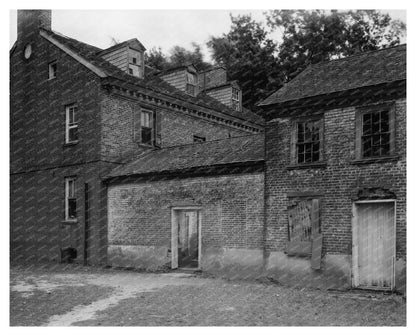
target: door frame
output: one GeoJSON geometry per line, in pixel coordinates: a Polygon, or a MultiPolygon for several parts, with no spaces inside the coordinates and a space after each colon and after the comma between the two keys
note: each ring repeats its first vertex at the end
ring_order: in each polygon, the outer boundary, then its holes
{"type": "Polygon", "coordinates": [[[201,270],[201,264],[202,250],[201,246],[202,240],[202,207],[198,206],[176,206],[171,208],[171,269],[178,269],[178,254],[177,250],[178,242],[178,215],[179,211],[197,211],[198,229],[198,266],[195,270],[201,270]]]}
{"type": "MultiPolygon", "coordinates": [[[[393,253],[393,261],[391,285],[391,290],[395,289],[395,281],[396,253],[396,199],[382,199],[380,200],[362,200],[353,202],[352,211],[352,275],[352,287],[357,287],[364,288],[364,287],[359,285],[360,281],[359,279],[358,258],[358,236],[357,213],[357,205],[361,204],[384,203],[394,203],[393,229],[393,236],[394,240],[393,253]]],[[[376,289],[384,290],[387,288],[371,287],[367,287],[365,288],[376,289]]]]}

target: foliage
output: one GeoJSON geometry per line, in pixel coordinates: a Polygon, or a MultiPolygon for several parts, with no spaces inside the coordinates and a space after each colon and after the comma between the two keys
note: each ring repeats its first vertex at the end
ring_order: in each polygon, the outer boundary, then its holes
{"type": "Polygon", "coordinates": [[[285,82],[290,80],[310,64],[337,58],[349,56],[359,52],[371,51],[400,44],[401,39],[405,32],[406,28],[405,24],[397,20],[392,20],[390,16],[373,10],[344,11],[346,12],[314,10],[310,11],[302,10],[272,10],[266,14],[268,25],[271,29],[280,31],[282,35],[282,42],[278,48],[278,65],[282,78],[285,82]]]}
{"type": "Polygon", "coordinates": [[[216,64],[224,66],[227,70],[228,80],[238,80],[243,92],[243,103],[245,107],[252,108],[256,102],[266,94],[278,88],[281,84],[278,74],[275,55],[276,45],[272,40],[268,38],[266,30],[257,22],[252,19],[250,15],[246,15],[234,17],[230,15],[232,23],[231,29],[228,33],[218,37],[211,37],[208,43],[213,58],[216,64]]]}
{"type": "Polygon", "coordinates": [[[159,70],[167,70],[165,69],[191,64],[191,63],[199,70],[205,70],[213,66],[203,60],[203,55],[201,50],[201,46],[196,43],[192,43],[193,50],[188,50],[183,47],[179,46],[174,46],[170,51],[170,56],[165,55],[162,51],[160,47],[158,48],[153,47],[150,51],[147,52],[146,59],[146,64],[150,66],[159,70]]]}

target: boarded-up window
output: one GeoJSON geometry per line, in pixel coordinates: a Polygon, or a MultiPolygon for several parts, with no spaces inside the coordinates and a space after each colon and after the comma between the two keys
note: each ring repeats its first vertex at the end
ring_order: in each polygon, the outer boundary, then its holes
{"type": "Polygon", "coordinates": [[[290,205],[288,209],[288,231],[289,239],[287,249],[287,253],[291,255],[308,256],[312,254],[312,243],[317,236],[321,234],[320,217],[320,200],[312,198],[299,198],[290,200],[290,205]]]}

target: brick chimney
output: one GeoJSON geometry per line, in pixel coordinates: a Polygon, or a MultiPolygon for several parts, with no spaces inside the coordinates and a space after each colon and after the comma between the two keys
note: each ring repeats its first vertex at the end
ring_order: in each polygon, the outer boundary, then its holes
{"type": "Polygon", "coordinates": [[[43,28],[51,30],[51,10],[17,10],[17,40],[20,41],[33,38],[34,36],[38,34],[39,28],[43,28]]]}

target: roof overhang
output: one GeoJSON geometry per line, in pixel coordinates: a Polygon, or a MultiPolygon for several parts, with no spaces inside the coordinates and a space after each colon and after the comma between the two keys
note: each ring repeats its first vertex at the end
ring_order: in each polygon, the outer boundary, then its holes
{"type": "Polygon", "coordinates": [[[68,55],[73,58],[81,64],[86,67],[101,78],[106,78],[107,74],[99,68],[94,65],[66,46],[57,40],[52,36],[51,36],[44,30],[40,30],[40,35],[54,45],[60,49],[68,55]]]}
{"type": "Polygon", "coordinates": [[[369,104],[379,101],[387,101],[402,98],[406,96],[406,79],[401,80],[347,90],[309,97],[267,105],[259,106],[261,113],[264,117],[266,121],[281,117],[288,117],[301,113],[305,114],[337,108],[369,104]]]}

